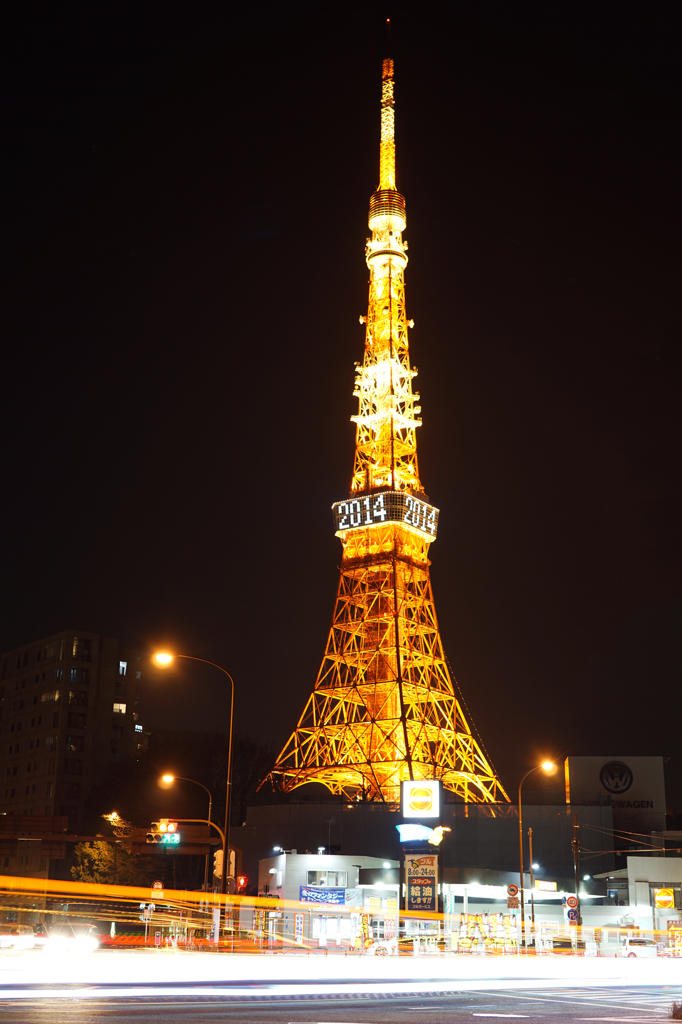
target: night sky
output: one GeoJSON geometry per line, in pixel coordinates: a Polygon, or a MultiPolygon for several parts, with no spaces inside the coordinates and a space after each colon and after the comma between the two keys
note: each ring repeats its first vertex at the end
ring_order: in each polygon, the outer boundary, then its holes
{"type": "MultiPolygon", "coordinates": [[[[396,63],[398,186],[407,199],[407,303],[424,423],[418,434],[421,482],[441,513],[431,575],[444,645],[471,714],[509,791],[538,756],[657,754],[669,755],[669,797],[682,811],[680,478],[679,51],[681,9],[678,3],[508,3],[78,4],[17,2],[3,6],[6,205],[9,221],[2,376],[3,518],[2,650],[72,627],[111,636],[150,652],[162,644],[223,663],[237,679],[236,730],[280,747],[294,726],[315,681],[331,618],[341,553],[329,506],[348,492],[353,456],[353,363],[362,358],[367,291],[364,249],[368,200],[378,181],[380,75],[386,12],[393,16],[392,54],[396,63]]],[[[228,706],[221,678],[185,664],[181,671],[149,678],[141,709],[151,728],[217,728],[228,706]]]]}

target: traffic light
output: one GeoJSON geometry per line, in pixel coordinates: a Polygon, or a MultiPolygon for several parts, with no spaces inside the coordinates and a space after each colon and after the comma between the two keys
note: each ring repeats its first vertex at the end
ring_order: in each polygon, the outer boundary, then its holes
{"type": "Polygon", "coordinates": [[[150,830],[147,834],[146,839],[146,843],[162,843],[172,845],[178,845],[181,841],[181,835],[177,830],[177,822],[163,817],[160,821],[152,822],[150,830]]]}
{"type": "Polygon", "coordinates": [[[243,892],[246,888],[248,881],[248,877],[243,875],[237,877],[237,892],[243,892]]]}
{"type": "Polygon", "coordinates": [[[214,876],[220,877],[222,876],[223,854],[223,849],[219,849],[214,852],[213,868],[213,872],[214,876]]]}

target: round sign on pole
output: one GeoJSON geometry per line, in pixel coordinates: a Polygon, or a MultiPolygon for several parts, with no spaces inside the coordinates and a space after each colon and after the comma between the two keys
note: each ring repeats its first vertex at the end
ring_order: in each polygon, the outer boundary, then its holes
{"type": "Polygon", "coordinates": [[[509,884],[507,887],[507,895],[510,897],[516,897],[519,891],[519,887],[514,884],[509,884]]]}
{"type": "Polygon", "coordinates": [[[572,895],[567,897],[566,902],[567,906],[571,909],[577,908],[578,904],[578,900],[576,896],[572,895]]]}
{"type": "Polygon", "coordinates": [[[568,917],[569,921],[574,922],[578,921],[578,909],[570,909],[568,912],[568,917]]]}

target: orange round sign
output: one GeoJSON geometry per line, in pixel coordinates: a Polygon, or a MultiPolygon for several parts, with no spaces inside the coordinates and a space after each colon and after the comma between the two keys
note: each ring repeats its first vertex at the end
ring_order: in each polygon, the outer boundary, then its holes
{"type": "Polygon", "coordinates": [[[655,890],[655,906],[660,909],[674,909],[674,890],[669,888],[659,888],[655,890]]]}
{"type": "Polygon", "coordinates": [[[420,788],[416,787],[410,791],[410,809],[416,811],[426,811],[431,809],[433,804],[433,795],[431,790],[426,788],[420,788]]]}

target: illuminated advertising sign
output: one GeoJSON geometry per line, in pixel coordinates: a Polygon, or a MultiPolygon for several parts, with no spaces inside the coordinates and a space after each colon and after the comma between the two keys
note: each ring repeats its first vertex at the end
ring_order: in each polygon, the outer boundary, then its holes
{"type": "Polygon", "coordinates": [[[346,888],[332,888],[316,886],[300,886],[300,901],[318,904],[333,905],[345,905],[346,899],[346,888]]]}
{"type": "Polygon", "coordinates": [[[655,904],[656,908],[663,909],[674,909],[675,905],[674,898],[674,890],[671,888],[657,888],[654,890],[655,904]]]}
{"type": "Polygon", "coordinates": [[[407,896],[407,910],[436,912],[438,908],[437,901],[438,877],[438,854],[405,854],[405,880],[407,896]]]}
{"type": "Polygon", "coordinates": [[[557,883],[554,881],[541,880],[535,879],[534,882],[535,889],[540,891],[555,892],[557,891],[557,883]]]}
{"type": "Polygon", "coordinates": [[[336,503],[332,506],[336,535],[341,535],[347,530],[379,526],[388,522],[397,522],[408,526],[431,540],[435,539],[437,532],[439,510],[407,492],[385,491],[350,498],[336,503]]]}
{"type": "Polygon", "coordinates": [[[440,782],[436,780],[411,780],[402,782],[402,817],[408,819],[438,819],[440,815],[440,782]]]}

